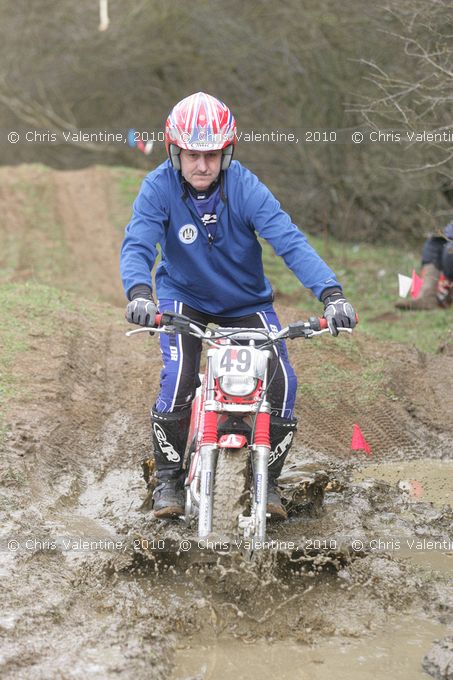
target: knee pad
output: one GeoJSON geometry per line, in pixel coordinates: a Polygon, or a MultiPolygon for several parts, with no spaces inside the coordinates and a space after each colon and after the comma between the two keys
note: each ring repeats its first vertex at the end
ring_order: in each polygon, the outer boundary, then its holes
{"type": "Polygon", "coordinates": [[[282,465],[291,447],[294,435],[297,429],[297,419],[286,419],[275,416],[271,416],[270,425],[270,430],[271,452],[269,460],[269,466],[276,464],[280,461],[282,465]]]}
{"type": "Polygon", "coordinates": [[[189,429],[191,414],[191,408],[182,411],[174,412],[158,412],[153,409],[151,411],[151,420],[155,462],[158,470],[175,467],[182,467],[189,429]]]}

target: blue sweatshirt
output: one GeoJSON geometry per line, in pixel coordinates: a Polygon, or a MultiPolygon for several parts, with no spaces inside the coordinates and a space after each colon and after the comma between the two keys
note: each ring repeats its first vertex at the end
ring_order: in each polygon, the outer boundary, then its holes
{"type": "Polygon", "coordinates": [[[180,172],[174,170],[168,160],[146,176],[134,204],[132,218],[126,229],[121,255],[121,274],[126,296],[138,283],[152,287],[151,273],[157,254],[156,244],[161,245],[162,259],[156,270],[157,299],[176,299],[197,310],[211,314],[234,317],[251,314],[270,307],[273,296],[271,286],[263,271],[262,249],[257,236],[266,239],[302,284],[319,298],[326,288],[341,287],[332,271],[311,246],[269,190],[256,176],[237,161],[233,161],[229,169],[223,173],[221,196],[216,208],[217,218],[215,241],[209,246],[207,231],[186,190],[180,172]]]}

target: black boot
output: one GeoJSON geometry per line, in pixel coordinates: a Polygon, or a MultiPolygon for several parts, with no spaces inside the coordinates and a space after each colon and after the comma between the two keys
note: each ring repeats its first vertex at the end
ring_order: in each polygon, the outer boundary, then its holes
{"type": "Polygon", "coordinates": [[[273,519],[287,519],[287,512],[282,504],[281,497],[277,481],[281,473],[286,458],[291,447],[294,434],[297,428],[297,419],[288,420],[275,416],[271,416],[270,434],[271,446],[271,451],[268,468],[268,490],[267,511],[273,519]]]}
{"type": "Polygon", "coordinates": [[[184,476],[183,467],[184,455],[190,423],[191,410],[187,409],[181,412],[160,413],[153,410],[151,412],[152,431],[156,472],[155,473],[157,483],[153,493],[153,506],[155,516],[159,518],[175,517],[184,514],[184,476]]]}

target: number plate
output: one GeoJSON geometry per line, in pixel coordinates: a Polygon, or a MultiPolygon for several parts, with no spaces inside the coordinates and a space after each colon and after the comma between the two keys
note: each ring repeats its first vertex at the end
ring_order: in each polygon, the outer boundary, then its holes
{"type": "Polygon", "coordinates": [[[212,357],[212,361],[213,373],[215,378],[225,375],[247,376],[262,379],[264,375],[267,363],[267,359],[266,355],[255,347],[228,346],[219,348],[212,357]]]}

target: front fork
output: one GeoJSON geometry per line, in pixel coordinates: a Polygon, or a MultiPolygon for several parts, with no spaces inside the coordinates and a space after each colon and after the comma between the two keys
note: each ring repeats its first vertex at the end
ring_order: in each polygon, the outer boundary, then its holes
{"type": "Polygon", "coordinates": [[[254,502],[251,515],[254,517],[254,537],[258,540],[264,540],[266,535],[267,501],[268,465],[270,454],[270,447],[262,445],[254,445],[252,452],[252,461],[254,488],[254,502]]]}
{"type": "MultiPolygon", "coordinates": [[[[254,534],[254,538],[261,541],[265,539],[266,534],[267,504],[268,476],[268,466],[271,448],[270,439],[270,405],[267,401],[263,401],[256,417],[254,443],[252,447],[252,464],[254,487],[254,501],[251,514],[252,518],[251,528],[254,534]]],[[[263,389],[267,390],[267,369],[266,371],[263,383],[263,389]]]]}
{"type": "MultiPolygon", "coordinates": [[[[246,535],[251,533],[257,540],[264,540],[266,532],[268,465],[270,454],[270,405],[267,401],[263,401],[256,419],[255,439],[252,448],[252,464],[254,484],[254,496],[251,517],[247,518],[241,517],[239,522],[246,535]]],[[[209,399],[213,397],[213,382],[211,370],[210,351],[208,355],[206,378],[206,397],[203,430],[203,436],[200,449],[201,464],[198,533],[199,537],[206,537],[212,532],[213,498],[213,486],[218,454],[217,439],[217,416],[215,411],[208,410],[209,399]]],[[[263,390],[267,389],[267,369],[263,381],[263,390]]],[[[271,352],[267,352],[268,360],[271,352]]]]}
{"type": "Polygon", "coordinates": [[[211,533],[212,527],[213,491],[214,476],[217,462],[218,452],[217,446],[211,444],[201,445],[200,454],[201,463],[200,480],[199,515],[198,524],[198,537],[206,537],[211,533]]]}
{"type": "Polygon", "coordinates": [[[216,412],[208,407],[209,400],[213,399],[214,393],[214,385],[211,362],[212,350],[209,350],[207,356],[205,395],[205,401],[203,405],[204,411],[204,415],[202,427],[203,431],[200,449],[200,491],[199,504],[198,537],[206,537],[211,533],[212,529],[213,499],[213,492],[214,478],[218,455],[217,438],[217,416],[216,412]]]}
{"type": "MultiPolygon", "coordinates": [[[[255,444],[252,449],[252,458],[254,493],[252,509],[250,518],[242,517],[241,525],[244,529],[246,536],[251,534],[255,538],[261,541],[265,539],[266,533],[268,465],[270,454],[270,447],[255,444]]],[[[218,454],[218,447],[210,445],[201,446],[200,454],[201,465],[198,528],[198,534],[200,538],[206,537],[212,532],[213,486],[218,454]]]]}

